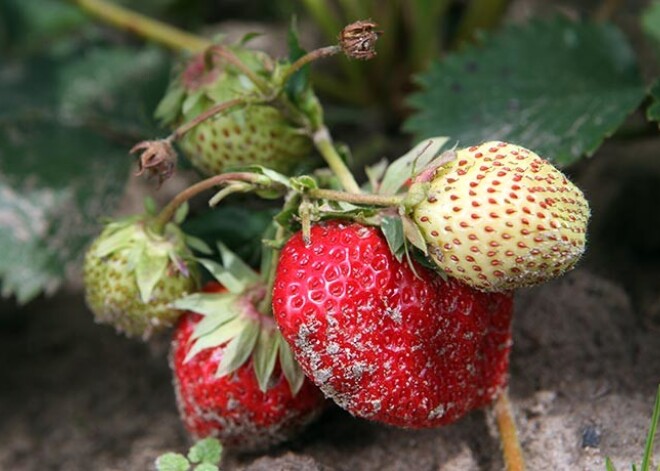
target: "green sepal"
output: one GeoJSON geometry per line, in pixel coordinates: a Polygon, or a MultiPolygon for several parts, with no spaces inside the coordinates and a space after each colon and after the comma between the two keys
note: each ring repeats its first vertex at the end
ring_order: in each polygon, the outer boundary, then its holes
{"type": "Polygon", "coordinates": [[[157,471],[185,471],[189,470],[190,464],[186,458],[186,457],[178,453],[170,452],[157,458],[155,464],[157,471]]]}
{"type": "Polygon", "coordinates": [[[173,222],[177,225],[178,225],[182,224],[185,220],[188,214],[189,210],[189,206],[187,201],[186,201],[178,207],[173,218],[173,222]]]}
{"type": "Polygon", "coordinates": [[[419,227],[408,215],[402,215],[401,218],[403,232],[407,240],[412,243],[414,247],[418,248],[420,250],[426,255],[428,255],[428,251],[427,244],[419,227]]]}
{"type": "Polygon", "coordinates": [[[389,246],[390,250],[399,263],[402,261],[405,249],[405,235],[401,218],[396,216],[383,216],[381,222],[381,229],[389,246]]]}
{"type": "Polygon", "coordinates": [[[192,347],[184,359],[184,363],[189,361],[197,355],[198,353],[207,348],[211,348],[219,346],[238,336],[243,330],[246,324],[250,321],[239,315],[234,317],[219,328],[208,334],[203,336],[196,340],[192,347]]]}
{"type": "Polygon", "coordinates": [[[228,185],[220,190],[210,199],[208,203],[210,207],[215,207],[223,200],[230,195],[236,193],[247,193],[254,190],[255,186],[249,183],[243,182],[235,182],[228,185]]]}
{"type": "Polygon", "coordinates": [[[222,377],[231,373],[244,364],[253,352],[261,327],[259,321],[244,319],[245,323],[239,334],[231,340],[225,349],[216,373],[216,377],[222,377]]]}
{"type": "Polygon", "coordinates": [[[104,235],[103,238],[96,247],[94,252],[97,257],[102,258],[110,255],[120,249],[129,245],[135,234],[135,228],[131,226],[134,221],[119,221],[108,224],[106,229],[111,235],[104,235]]]}
{"type": "Polygon", "coordinates": [[[240,169],[253,173],[257,173],[263,175],[267,177],[274,182],[281,184],[284,188],[290,188],[291,186],[289,177],[276,171],[260,165],[251,165],[240,169]]]}
{"type": "Polygon", "coordinates": [[[263,33],[252,31],[254,32],[249,32],[245,34],[241,37],[237,43],[240,46],[244,46],[248,44],[251,41],[256,38],[263,36],[263,33]]]}
{"type": "Polygon", "coordinates": [[[389,162],[385,159],[381,159],[380,161],[373,165],[365,167],[365,173],[367,177],[370,187],[372,193],[379,193],[380,183],[384,176],[389,166],[389,162]]]}
{"type": "Polygon", "coordinates": [[[208,244],[201,239],[197,237],[186,235],[186,244],[192,249],[205,255],[212,255],[213,251],[208,244]]]}
{"type": "Polygon", "coordinates": [[[199,114],[194,112],[195,109],[199,107],[200,101],[206,96],[206,92],[203,88],[198,90],[197,90],[186,96],[181,105],[181,111],[184,116],[195,116],[199,114]]]}
{"type": "Polygon", "coordinates": [[[234,275],[226,268],[212,260],[200,258],[197,260],[202,266],[208,270],[213,277],[231,293],[238,294],[244,291],[247,286],[246,280],[239,278],[234,275]]]}
{"type": "Polygon", "coordinates": [[[262,392],[266,392],[270,378],[272,375],[278,356],[281,338],[279,332],[275,329],[262,328],[254,352],[253,364],[259,387],[262,392]]]}
{"type": "Polygon", "coordinates": [[[147,303],[149,302],[154,289],[159,280],[165,275],[170,259],[167,252],[158,250],[150,250],[145,242],[137,256],[135,266],[135,271],[136,281],[142,302],[147,303]]]}
{"type": "Polygon", "coordinates": [[[315,189],[319,187],[316,181],[313,177],[307,175],[303,175],[298,177],[292,177],[290,180],[291,184],[291,188],[296,191],[304,193],[307,189],[315,189]]]}
{"type": "MultiPolygon", "coordinates": [[[[283,84],[288,97],[295,103],[298,103],[303,94],[311,87],[310,82],[310,66],[307,64],[297,71],[288,79],[287,83],[283,84]]],[[[294,62],[301,57],[305,55],[306,51],[300,44],[297,21],[297,17],[293,16],[290,23],[287,36],[288,50],[289,48],[288,62],[280,65],[284,71],[294,62]]]]}
{"type": "Polygon", "coordinates": [[[435,137],[422,141],[401,157],[392,162],[387,169],[377,192],[382,195],[394,195],[399,191],[406,181],[431,162],[434,158],[438,156],[442,147],[446,144],[449,138],[445,137],[435,137]]]}
{"type": "Polygon", "coordinates": [[[285,341],[280,341],[279,354],[279,359],[282,370],[289,384],[291,391],[294,396],[300,391],[304,381],[304,375],[298,363],[297,363],[289,346],[285,341]]]}
{"type": "Polygon", "coordinates": [[[170,304],[170,307],[180,310],[186,310],[194,312],[204,316],[214,316],[218,314],[220,310],[225,309],[228,304],[236,301],[236,295],[228,292],[220,293],[202,293],[194,293],[178,299],[170,304]]]}
{"type": "Polygon", "coordinates": [[[150,216],[156,216],[157,212],[158,212],[157,205],[157,204],[154,198],[150,196],[146,196],[144,199],[143,204],[144,210],[145,208],[145,213],[150,216]]]}
{"type": "Polygon", "coordinates": [[[223,264],[227,271],[239,280],[244,280],[248,285],[258,281],[260,279],[258,274],[247,264],[226,246],[222,242],[218,241],[217,246],[222,259],[223,264]]]}
{"type": "Polygon", "coordinates": [[[158,105],[154,114],[155,118],[161,122],[162,124],[166,126],[176,121],[178,118],[182,108],[182,105],[185,99],[186,93],[183,87],[178,84],[174,83],[168,90],[163,98],[158,105]]]}

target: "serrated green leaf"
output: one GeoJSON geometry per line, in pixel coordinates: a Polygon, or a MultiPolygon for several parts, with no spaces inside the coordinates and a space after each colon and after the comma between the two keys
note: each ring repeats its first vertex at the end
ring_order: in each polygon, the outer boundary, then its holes
{"type": "Polygon", "coordinates": [[[136,262],[135,269],[136,282],[139,290],[142,302],[147,303],[151,300],[151,296],[156,285],[164,276],[170,260],[167,254],[157,254],[151,255],[147,253],[143,252],[136,262]]]}
{"type": "Polygon", "coordinates": [[[299,392],[303,384],[305,377],[290,348],[286,341],[279,341],[279,359],[282,370],[294,396],[299,392]]]}
{"type": "Polygon", "coordinates": [[[132,143],[149,135],[153,128],[148,119],[143,121],[141,117],[150,113],[162,89],[160,71],[166,63],[164,54],[152,49],[160,59],[154,60],[132,49],[130,54],[107,54],[121,59],[107,64],[91,54],[81,53],[81,48],[71,55],[61,51],[57,60],[42,57],[23,62],[4,60],[0,66],[0,192],[0,248],[0,273],[3,296],[15,295],[20,302],[25,302],[44,291],[52,293],[79,263],[90,239],[100,231],[99,218],[112,212],[120,197],[132,162],[126,153],[132,143]]]}
{"type": "Polygon", "coordinates": [[[203,463],[215,465],[219,463],[222,455],[223,447],[220,441],[216,438],[212,437],[208,437],[197,442],[189,449],[188,458],[192,463],[203,463]]]}
{"type": "Polygon", "coordinates": [[[403,224],[400,217],[390,216],[382,217],[381,229],[387,241],[389,248],[397,260],[401,262],[404,254],[405,244],[405,237],[403,228],[403,224]]]}
{"type": "Polygon", "coordinates": [[[185,471],[189,470],[190,464],[186,458],[186,457],[178,453],[169,452],[157,458],[155,463],[157,471],[185,471]]]}
{"type": "Polygon", "coordinates": [[[226,347],[216,373],[217,378],[230,374],[245,363],[253,352],[261,328],[258,322],[251,320],[247,320],[244,324],[244,326],[239,335],[233,338],[226,347]]]}
{"type": "Polygon", "coordinates": [[[397,193],[408,179],[424,167],[436,157],[450,138],[444,137],[433,137],[420,142],[409,151],[401,157],[397,159],[388,166],[378,191],[379,194],[386,195],[392,195],[397,193]]]}
{"type": "Polygon", "coordinates": [[[645,33],[659,45],[660,45],[660,0],[653,0],[642,14],[641,19],[642,28],[645,33]]]}
{"type": "Polygon", "coordinates": [[[279,332],[275,330],[262,329],[257,342],[254,352],[253,364],[259,387],[262,392],[266,392],[269,380],[273,372],[278,355],[279,343],[281,338],[279,332]]]}
{"type": "Polygon", "coordinates": [[[223,324],[221,328],[197,339],[184,359],[184,363],[189,361],[200,352],[207,348],[213,348],[221,345],[229,341],[234,338],[242,332],[247,322],[246,319],[241,316],[236,316],[224,324],[223,324]]]}
{"type": "Polygon", "coordinates": [[[406,128],[421,138],[442,133],[458,141],[462,147],[493,139],[510,141],[529,148],[562,165],[567,165],[584,155],[591,155],[607,136],[611,135],[640,103],[645,93],[633,51],[621,32],[609,23],[574,23],[562,18],[550,21],[536,21],[524,26],[509,26],[498,34],[486,37],[481,44],[447,56],[417,78],[424,90],[412,96],[409,103],[418,111],[406,122],[406,128]]]}
{"type": "Polygon", "coordinates": [[[426,242],[418,225],[408,216],[405,215],[401,217],[401,220],[404,234],[407,240],[426,255],[428,255],[428,251],[426,242]]]}
{"type": "Polygon", "coordinates": [[[236,279],[247,285],[251,284],[259,280],[259,275],[248,265],[222,242],[218,240],[217,245],[224,266],[229,273],[236,279]]]}
{"type": "Polygon", "coordinates": [[[652,87],[650,92],[651,96],[651,103],[648,108],[646,113],[647,115],[647,119],[651,121],[656,121],[660,123],[660,80],[657,80],[652,87]]]}

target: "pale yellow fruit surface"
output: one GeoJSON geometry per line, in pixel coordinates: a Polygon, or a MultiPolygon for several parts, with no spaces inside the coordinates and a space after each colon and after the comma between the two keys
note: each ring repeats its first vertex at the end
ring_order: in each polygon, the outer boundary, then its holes
{"type": "Polygon", "coordinates": [[[550,163],[529,150],[513,144],[495,141],[459,150],[455,160],[440,168],[434,176],[427,198],[415,207],[413,216],[428,243],[430,256],[437,265],[449,275],[483,291],[503,291],[541,283],[558,276],[574,266],[585,250],[587,225],[590,213],[588,204],[581,191],[550,163]]]}

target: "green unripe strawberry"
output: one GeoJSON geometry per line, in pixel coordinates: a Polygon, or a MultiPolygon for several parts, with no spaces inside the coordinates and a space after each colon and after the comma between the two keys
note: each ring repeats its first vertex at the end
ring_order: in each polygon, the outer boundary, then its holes
{"type": "MultiPolygon", "coordinates": [[[[287,174],[309,154],[312,148],[312,142],[299,126],[289,120],[281,110],[272,105],[256,103],[231,109],[203,122],[184,135],[180,142],[182,151],[198,170],[207,175],[214,175],[225,171],[229,168],[257,164],[287,174]]],[[[241,97],[253,95],[257,90],[251,80],[238,69],[218,56],[200,55],[191,60],[180,75],[175,79],[156,113],[164,124],[176,127],[191,120],[216,105],[241,97]]],[[[273,73],[273,61],[264,53],[234,46],[229,49],[258,76],[269,82],[273,73]]]]}
{"type": "Polygon", "coordinates": [[[109,223],[87,251],[84,263],[84,279],[86,300],[98,323],[111,325],[128,336],[147,339],[154,333],[173,325],[180,315],[180,311],[169,307],[173,301],[198,289],[198,268],[186,243],[186,235],[173,223],[169,223],[162,234],[155,233],[141,216],[109,223]]]}
{"type": "Polygon", "coordinates": [[[519,146],[502,142],[489,142],[457,151],[455,159],[437,169],[430,183],[430,189],[425,200],[415,206],[413,216],[428,245],[429,254],[435,263],[450,276],[457,278],[474,287],[486,291],[500,291],[538,284],[558,276],[575,265],[585,250],[587,224],[590,214],[588,204],[581,191],[551,164],[534,153],[519,146]]]}

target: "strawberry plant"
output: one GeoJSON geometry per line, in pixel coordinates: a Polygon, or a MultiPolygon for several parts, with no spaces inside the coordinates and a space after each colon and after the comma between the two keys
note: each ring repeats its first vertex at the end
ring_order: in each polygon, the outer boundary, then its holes
{"type": "MultiPolygon", "coordinates": [[[[157,469],[216,469],[221,455],[213,436],[235,451],[262,451],[299,435],[331,401],[356,417],[403,428],[429,428],[450,425],[479,407],[491,410],[500,433],[505,467],[511,471],[525,468],[508,393],[512,314],[515,290],[551,281],[576,266],[587,248],[590,207],[582,191],[559,169],[593,153],[644,102],[649,121],[658,120],[658,82],[645,84],[625,35],[609,23],[553,19],[506,27],[436,62],[414,78],[420,88],[406,99],[414,109],[404,126],[419,142],[402,156],[366,167],[363,184],[350,167],[350,148],[336,142],[310,72],[315,61],[344,55],[348,77],[363,77],[355,64],[393,52],[387,29],[366,17],[334,29],[332,44],[306,52],[293,21],[288,34],[289,56],[277,59],[249,47],[250,34],[237,43],[194,35],[102,0],[74,0],[79,9],[66,6],[52,37],[67,29],[81,33],[92,27],[81,12],[184,53],[175,59],[151,45],[134,56],[128,46],[108,46],[101,36],[83,57],[74,53],[80,44],[54,41],[43,57],[12,63],[0,72],[0,83],[12,85],[13,93],[0,92],[4,105],[0,118],[9,124],[0,131],[0,216],[11,223],[0,229],[0,242],[9,254],[0,264],[4,293],[26,301],[61,284],[69,265],[83,258],[85,300],[96,321],[146,341],[174,327],[169,356],[176,402],[184,428],[193,439],[204,439],[185,456],[170,453],[158,459],[157,469]],[[145,212],[95,226],[97,216],[110,216],[128,165],[114,156],[129,149],[136,159],[137,174],[155,178],[166,189],[177,169],[191,165],[199,177],[159,206],[149,201],[145,212]],[[44,77],[56,84],[59,94],[37,85],[44,77]],[[193,204],[205,193],[209,207],[193,204]],[[53,152],[56,162],[38,158],[53,152]]],[[[412,37],[415,71],[436,55],[420,46],[442,9],[414,1],[420,28],[412,37]]],[[[484,2],[473,2],[456,26],[456,41],[473,40],[476,27],[497,25],[506,2],[497,2],[496,14],[480,16],[484,2]]],[[[651,41],[657,40],[656,3],[643,18],[651,41]]],[[[304,2],[321,22],[324,2],[304,2]]],[[[12,0],[9,11],[30,8],[12,0]]]]}

